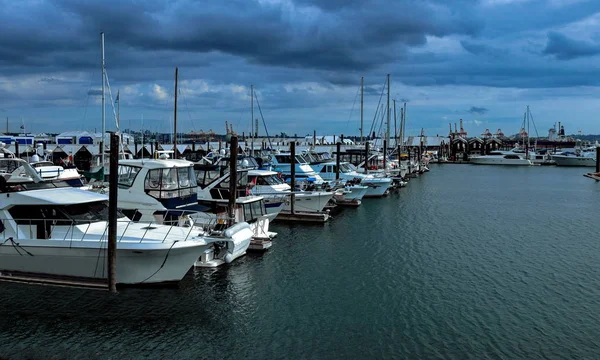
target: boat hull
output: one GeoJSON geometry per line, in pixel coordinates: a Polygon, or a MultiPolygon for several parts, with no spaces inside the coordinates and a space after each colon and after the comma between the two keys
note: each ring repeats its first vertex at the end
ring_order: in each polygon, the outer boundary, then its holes
{"type": "MultiPolygon", "coordinates": [[[[100,280],[107,279],[107,255],[106,242],[99,242],[85,241],[73,242],[61,240],[19,240],[18,245],[14,245],[9,241],[5,243],[3,238],[3,244],[0,248],[0,272],[5,273],[16,272],[20,273],[33,274],[43,277],[51,277],[100,280]]],[[[117,258],[116,263],[117,283],[131,285],[178,282],[183,278],[204,250],[210,246],[205,242],[183,241],[174,243],[140,244],[119,242],[117,246],[117,258]]]]}
{"type": "Polygon", "coordinates": [[[381,197],[385,195],[392,183],[392,179],[387,178],[385,179],[370,179],[366,178],[368,179],[363,179],[360,183],[361,185],[368,186],[368,188],[364,196],[365,197],[381,197]]]}
{"type": "Polygon", "coordinates": [[[500,158],[492,157],[483,156],[479,157],[472,157],[470,161],[472,164],[481,165],[498,165],[519,166],[531,166],[532,162],[527,159],[507,159],[499,157],[500,158]]]}

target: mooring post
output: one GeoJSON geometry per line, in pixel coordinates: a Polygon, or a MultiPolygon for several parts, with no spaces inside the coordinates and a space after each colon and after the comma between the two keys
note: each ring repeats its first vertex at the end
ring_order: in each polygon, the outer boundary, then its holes
{"type": "Polygon", "coordinates": [[[109,175],[109,208],[108,231],[108,283],[109,291],[116,294],[116,256],[117,240],[117,205],[118,183],[118,165],[119,143],[119,137],[116,133],[111,133],[110,138],[109,175]]]}
{"type": "Polygon", "coordinates": [[[15,156],[16,158],[20,158],[19,145],[18,140],[15,140],[15,156]]]}
{"type": "Polygon", "coordinates": [[[365,155],[364,168],[364,172],[367,173],[368,173],[368,167],[369,149],[369,141],[366,141],[365,144],[365,155]]]}
{"type": "Polygon", "coordinates": [[[596,146],[596,171],[597,173],[600,172],[600,146],[596,146]]]}
{"type": "Polygon", "coordinates": [[[237,193],[237,165],[238,143],[238,137],[234,135],[231,137],[230,144],[230,177],[229,190],[230,194],[228,206],[228,226],[232,226],[235,222],[235,205],[237,193]]]}
{"type": "Polygon", "coordinates": [[[340,164],[340,158],[341,146],[341,142],[337,142],[336,147],[336,180],[339,180],[340,164]]]}
{"type": "Polygon", "coordinates": [[[295,141],[294,141],[290,143],[290,150],[291,154],[290,158],[291,165],[290,163],[291,177],[291,188],[292,192],[291,197],[291,202],[290,206],[291,214],[294,215],[295,213],[295,187],[296,183],[295,178],[295,156],[296,152],[295,141]]]}

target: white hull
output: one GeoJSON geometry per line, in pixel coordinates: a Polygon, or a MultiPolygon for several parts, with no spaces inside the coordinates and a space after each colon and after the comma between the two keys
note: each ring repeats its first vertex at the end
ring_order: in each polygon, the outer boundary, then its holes
{"type": "MultiPolygon", "coordinates": [[[[295,199],[295,210],[306,212],[317,212],[322,210],[333,196],[333,192],[296,192],[295,199]]],[[[273,194],[258,192],[261,196],[263,196],[267,205],[271,202],[282,202],[282,196],[286,197],[284,202],[282,204],[284,211],[291,211],[291,192],[277,192],[273,194]]],[[[280,211],[280,207],[267,207],[266,210],[268,215],[280,211]]]]}
{"type": "MultiPolygon", "coordinates": [[[[95,241],[35,240],[24,240],[20,239],[17,246],[11,245],[10,241],[0,247],[0,272],[18,272],[46,276],[81,278],[100,280],[107,278],[107,243],[95,241]]],[[[117,284],[132,284],[172,282],[180,281],[186,274],[194,262],[209,245],[204,241],[187,241],[151,244],[151,248],[148,243],[130,243],[118,242],[117,247],[117,284]]]]}
{"type": "Polygon", "coordinates": [[[575,156],[557,155],[553,155],[552,158],[556,163],[557,166],[567,166],[590,167],[596,167],[596,159],[592,157],[579,157],[575,156]]]}
{"type": "Polygon", "coordinates": [[[362,180],[360,184],[368,187],[366,192],[365,197],[381,197],[385,195],[387,190],[391,186],[392,180],[388,178],[382,179],[367,179],[362,180]]]}
{"type": "Polygon", "coordinates": [[[367,193],[369,189],[369,186],[356,185],[354,186],[350,186],[345,188],[345,190],[349,190],[350,192],[344,194],[344,198],[350,200],[361,200],[367,193]]]}
{"type": "Polygon", "coordinates": [[[502,157],[488,156],[475,156],[470,159],[471,164],[486,165],[499,165],[522,166],[532,166],[532,161],[525,159],[507,159],[502,157]]]}

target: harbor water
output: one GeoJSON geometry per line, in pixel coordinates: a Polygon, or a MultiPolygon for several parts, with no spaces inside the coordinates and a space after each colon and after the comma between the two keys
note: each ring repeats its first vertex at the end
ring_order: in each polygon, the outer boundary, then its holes
{"type": "Polygon", "coordinates": [[[177,288],[122,289],[116,296],[103,291],[0,283],[0,358],[109,359],[151,358],[204,359],[286,359],[305,358],[324,359],[445,358],[450,359],[597,358],[600,353],[600,320],[600,245],[598,227],[600,184],[581,176],[587,169],[548,167],[515,167],[431,164],[431,172],[410,180],[407,187],[382,199],[365,199],[359,208],[346,210],[325,225],[273,224],[271,229],[279,234],[270,250],[262,255],[250,254],[223,268],[192,270],[177,288]]]}

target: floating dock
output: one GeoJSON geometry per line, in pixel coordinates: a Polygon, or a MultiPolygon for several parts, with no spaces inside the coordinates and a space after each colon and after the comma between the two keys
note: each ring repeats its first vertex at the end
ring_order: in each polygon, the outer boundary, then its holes
{"type": "Polygon", "coordinates": [[[9,282],[30,284],[45,285],[68,287],[82,288],[102,290],[108,290],[107,280],[105,279],[68,278],[52,277],[27,273],[7,271],[2,271],[0,274],[0,281],[9,282]]]}
{"type": "Polygon", "coordinates": [[[324,223],[330,219],[329,212],[307,212],[297,211],[293,214],[289,211],[283,211],[280,212],[276,219],[279,221],[289,221],[311,223],[324,223]]]}
{"type": "Polygon", "coordinates": [[[597,181],[600,181],[600,173],[588,173],[583,175],[584,176],[593,179],[597,181]]]}

